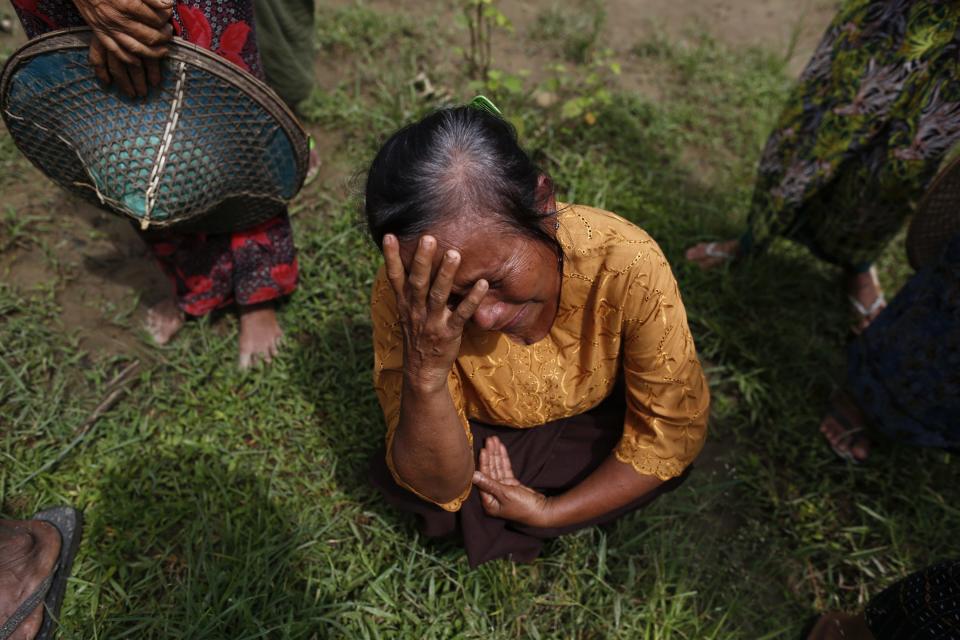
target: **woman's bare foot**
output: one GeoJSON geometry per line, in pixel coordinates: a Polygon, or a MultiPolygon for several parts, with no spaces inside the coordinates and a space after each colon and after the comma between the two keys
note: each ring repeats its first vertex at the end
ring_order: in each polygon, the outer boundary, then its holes
{"type": "Polygon", "coordinates": [[[875,268],[872,267],[867,271],[850,275],[847,280],[847,288],[849,299],[857,317],[856,321],[852,328],[853,333],[858,334],[865,330],[870,324],[882,311],[886,307],[886,303],[875,268]]]}
{"type": "Polygon", "coordinates": [[[819,618],[808,636],[806,640],[873,640],[874,636],[867,625],[863,614],[856,615],[836,612],[824,614],[819,618]]]}
{"type": "Polygon", "coordinates": [[[738,238],[726,241],[720,242],[702,242],[688,248],[685,254],[686,259],[696,264],[703,269],[710,269],[720,265],[733,259],[739,254],[740,244],[738,238]]]}
{"type": "Polygon", "coordinates": [[[865,419],[861,411],[854,402],[841,393],[836,393],[831,401],[831,409],[821,422],[820,431],[824,435],[833,451],[840,457],[855,463],[862,462],[868,458],[870,451],[870,442],[865,432],[865,419]]]}
{"type": "MultiPolygon", "coordinates": [[[[42,582],[53,572],[60,553],[61,541],[59,533],[50,523],[35,520],[19,521],[0,520],[0,625],[7,621],[22,603],[35,592],[42,582]]],[[[42,601],[34,610],[16,629],[10,637],[11,640],[31,640],[36,637],[43,621],[44,607],[42,601]]]]}
{"type": "Polygon", "coordinates": [[[241,369],[246,369],[258,361],[269,363],[277,355],[283,335],[276,316],[275,308],[272,302],[240,307],[239,365],[241,369]]]}
{"type": "Polygon", "coordinates": [[[185,322],[185,313],[178,308],[173,298],[168,298],[148,309],[145,328],[158,345],[166,345],[183,326],[185,322]]]}

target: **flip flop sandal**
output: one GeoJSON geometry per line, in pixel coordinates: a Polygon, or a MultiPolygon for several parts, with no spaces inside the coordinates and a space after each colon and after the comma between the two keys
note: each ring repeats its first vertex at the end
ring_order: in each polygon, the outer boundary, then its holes
{"type": "Polygon", "coordinates": [[[82,521],[82,513],[70,507],[62,506],[49,509],[36,514],[32,519],[48,522],[57,529],[61,537],[61,546],[58,560],[51,572],[36,589],[0,627],[0,640],[7,640],[25,619],[29,617],[42,602],[44,607],[44,617],[39,631],[36,636],[36,640],[52,640],[59,621],[59,614],[67,582],[81,537],[82,521]]]}
{"type": "Polygon", "coordinates": [[[852,449],[858,440],[857,435],[866,431],[865,427],[854,425],[846,413],[837,406],[837,402],[848,402],[835,392],[831,398],[826,414],[845,428],[837,440],[835,444],[824,434],[827,443],[835,454],[844,461],[856,465],[860,464],[864,461],[853,456],[852,449]]]}
{"type": "Polygon", "coordinates": [[[733,259],[735,255],[719,248],[719,243],[715,242],[710,242],[705,247],[705,253],[708,257],[728,260],[733,259]]]}
{"type": "MultiPolygon", "coordinates": [[[[862,461],[856,458],[852,452],[852,447],[857,440],[856,436],[865,430],[862,428],[850,428],[841,433],[836,443],[831,442],[828,438],[828,444],[836,455],[843,460],[849,463],[856,465],[860,464],[862,461]]],[[[828,415],[843,424],[841,414],[829,411],[828,415]]]]}
{"type": "Polygon", "coordinates": [[[874,314],[886,307],[887,303],[884,294],[881,293],[869,307],[865,306],[858,300],[852,296],[848,296],[851,305],[858,315],[867,320],[873,319],[874,314]]]}
{"type": "MultiPolygon", "coordinates": [[[[877,298],[868,306],[866,306],[853,296],[847,296],[852,308],[859,318],[869,322],[875,319],[876,314],[887,306],[887,302],[883,293],[880,289],[879,281],[876,275],[875,269],[871,268],[870,272],[872,280],[878,292],[877,298]]],[[[855,335],[859,335],[863,331],[856,326],[850,328],[855,335]]]]}
{"type": "Polygon", "coordinates": [[[306,186],[310,184],[316,179],[319,174],[320,168],[322,164],[316,151],[316,143],[313,136],[308,136],[308,169],[304,179],[303,185],[306,186]]]}

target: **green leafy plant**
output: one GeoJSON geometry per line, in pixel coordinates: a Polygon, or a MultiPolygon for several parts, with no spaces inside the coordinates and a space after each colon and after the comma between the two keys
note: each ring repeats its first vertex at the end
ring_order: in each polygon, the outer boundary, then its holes
{"type": "Polygon", "coordinates": [[[463,12],[470,39],[469,48],[464,49],[464,58],[468,68],[468,75],[475,80],[486,80],[490,68],[492,57],[492,39],[495,28],[512,31],[512,24],[505,14],[498,7],[495,0],[465,0],[463,7],[463,12]]]}
{"type": "Polygon", "coordinates": [[[612,97],[611,89],[614,79],[621,74],[620,64],[614,59],[612,50],[606,49],[593,57],[586,69],[571,69],[567,65],[557,64],[551,68],[552,75],[543,84],[542,90],[555,94],[559,99],[559,116],[566,121],[582,118],[591,126],[595,121],[595,112],[611,103],[612,97]]]}

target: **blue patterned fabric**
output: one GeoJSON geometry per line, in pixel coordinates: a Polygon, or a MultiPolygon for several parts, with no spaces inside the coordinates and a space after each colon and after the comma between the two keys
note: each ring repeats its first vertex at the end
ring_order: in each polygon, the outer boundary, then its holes
{"type": "Polygon", "coordinates": [[[937,262],[915,274],[859,339],[851,344],[848,353],[848,389],[873,426],[896,441],[917,446],[952,448],[960,447],[960,234],[950,241],[937,262]]]}

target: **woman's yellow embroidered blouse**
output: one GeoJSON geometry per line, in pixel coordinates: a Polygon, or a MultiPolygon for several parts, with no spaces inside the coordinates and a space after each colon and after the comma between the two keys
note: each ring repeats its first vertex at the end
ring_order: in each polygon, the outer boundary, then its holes
{"type": "MultiPolygon", "coordinates": [[[[709,392],[687,324],[686,315],[672,271],[657,244],[640,228],[612,213],[579,205],[560,205],[558,237],[564,253],[563,274],[558,314],[548,335],[533,345],[516,344],[500,333],[484,332],[468,324],[448,385],[468,438],[472,441],[469,420],[518,428],[528,428],[585,412],[607,398],[621,372],[626,385],[626,412],[622,436],[614,452],[618,460],[632,465],[637,472],[664,480],[680,475],[702,448],[708,415],[709,392]]],[[[394,294],[382,268],[374,283],[371,302],[375,358],[374,384],[386,421],[387,463],[399,485],[417,493],[395,474],[390,448],[399,416],[402,381],[403,347],[394,294]]],[[[470,493],[469,486],[461,497],[440,507],[455,512],[470,493]]]]}

